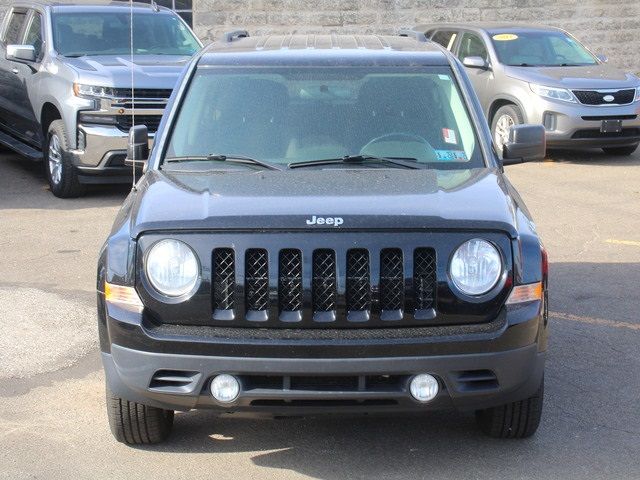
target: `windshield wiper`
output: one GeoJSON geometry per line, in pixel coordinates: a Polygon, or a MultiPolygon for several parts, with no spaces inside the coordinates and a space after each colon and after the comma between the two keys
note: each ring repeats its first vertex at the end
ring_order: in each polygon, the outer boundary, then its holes
{"type": "Polygon", "coordinates": [[[391,164],[410,169],[421,169],[426,168],[422,165],[416,163],[416,159],[412,159],[414,162],[393,158],[372,156],[368,155],[348,155],[338,158],[304,161],[290,163],[288,166],[292,169],[312,166],[316,166],[338,164],[361,164],[369,162],[374,162],[391,164]]]}
{"type": "Polygon", "coordinates": [[[231,163],[256,165],[261,166],[267,169],[280,171],[284,169],[271,163],[251,158],[246,156],[237,155],[210,154],[206,156],[193,156],[173,157],[165,159],[165,163],[175,163],[201,161],[215,161],[231,163]]]}

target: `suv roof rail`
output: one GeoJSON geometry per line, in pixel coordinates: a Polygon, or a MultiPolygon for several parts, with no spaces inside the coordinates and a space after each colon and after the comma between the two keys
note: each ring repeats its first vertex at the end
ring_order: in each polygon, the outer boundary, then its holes
{"type": "Polygon", "coordinates": [[[413,30],[405,29],[398,31],[398,36],[405,37],[409,37],[413,38],[417,41],[423,43],[425,43],[429,41],[425,34],[421,32],[413,30]]]}
{"type": "Polygon", "coordinates": [[[248,31],[246,30],[233,30],[235,31],[224,32],[223,37],[225,42],[230,43],[237,39],[249,37],[250,36],[248,31]]]}

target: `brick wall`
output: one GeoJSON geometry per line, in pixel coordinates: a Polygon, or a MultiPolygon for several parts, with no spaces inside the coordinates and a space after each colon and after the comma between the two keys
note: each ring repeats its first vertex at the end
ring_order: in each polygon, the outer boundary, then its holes
{"type": "Polygon", "coordinates": [[[546,24],[565,28],[596,52],[607,54],[612,64],[640,73],[640,0],[634,0],[334,0],[194,0],[194,25],[196,32],[202,39],[209,41],[233,27],[247,28],[251,33],[304,32],[393,33],[396,29],[423,23],[455,21],[460,22],[488,21],[523,22],[546,24]]]}

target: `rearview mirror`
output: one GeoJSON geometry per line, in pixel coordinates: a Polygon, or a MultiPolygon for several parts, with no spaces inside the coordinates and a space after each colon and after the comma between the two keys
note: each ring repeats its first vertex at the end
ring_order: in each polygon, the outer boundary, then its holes
{"type": "Polygon", "coordinates": [[[503,145],[503,154],[502,165],[509,165],[540,160],[544,159],[546,151],[546,139],[545,130],[542,125],[516,125],[511,127],[508,142],[503,145]]]}
{"type": "Polygon", "coordinates": [[[602,54],[597,54],[596,57],[603,63],[607,63],[608,61],[608,57],[606,55],[602,54]]]}
{"type": "Polygon", "coordinates": [[[488,69],[488,64],[482,57],[478,56],[470,56],[463,59],[463,65],[469,68],[488,69]]]}
{"type": "Polygon", "coordinates": [[[6,50],[6,59],[11,61],[22,62],[36,62],[36,54],[34,46],[30,45],[7,45],[6,50]]]}
{"type": "Polygon", "coordinates": [[[130,128],[128,141],[127,156],[125,163],[129,165],[135,164],[138,165],[144,165],[148,159],[149,155],[149,147],[148,130],[146,126],[142,125],[137,125],[130,128]]]}

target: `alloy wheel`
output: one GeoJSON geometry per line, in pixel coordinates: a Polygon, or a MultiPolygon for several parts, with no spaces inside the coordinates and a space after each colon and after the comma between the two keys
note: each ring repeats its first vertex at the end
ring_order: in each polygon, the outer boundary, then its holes
{"type": "Polygon", "coordinates": [[[504,144],[508,142],[509,137],[509,133],[512,126],[516,124],[513,118],[510,115],[504,114],[497,119],[494,134],[494,141],[497,149],[501,152],[503,148],[504,144]]]}
{"type": "Polygon", "coordinates": [[[62,177],[62,153],[60,145],[60,140],[57,134],[54,134],[50,136],[48,152],[48,164],[51,181],[55,184],[59,184],[62,177]]]}

